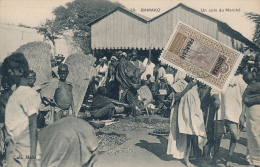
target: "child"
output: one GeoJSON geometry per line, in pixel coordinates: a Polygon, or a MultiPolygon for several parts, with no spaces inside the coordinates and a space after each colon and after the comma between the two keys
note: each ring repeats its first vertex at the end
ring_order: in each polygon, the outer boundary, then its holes
{"type": "Polygon", "coordinates": [[[51,111],[46,114],[46,124],[50,124],[57,120],[58,120],[68,115],[74,115],[75,117],[74,108],[74,104],[72,90],[72,84],[66,81],[67,77],[69,73],[68,66],[64,64],[60,64],[58,67],[58,71],[59,79],[54,78],[47,84],[42,86],[41,92],[41,96],[46,109],[43,108],[42,111],[44,110],[51,111]]]}
{"type": "Polygon", "coordinates": [[[27,79],[28,85],[39,93],[41,89],[41,87],[39,86],[35,86],[36,78],[36,74],[33,70],[29,70],[29,75],[28,73],[27,79]]]}
{"type": "Polygon", "coordinates": [[[29,86],[32,87],[33,87],[35,82],[36,82],[36,74],[33,70],[29,70],[29,73],[27,77],[27,81],[29,86]]]}
{"type": "Polygon", "coordinates": [[[244,74],[243,77],[244,80],[248,85],[243,95],[243,100],[246,105],[246,106],[250,107],[256,104],[260,104],[260,82],[256,82],[256,77],[253,72],[248,72],[244,74]]]}
{"type": "Polygon", "coordinates": [[[66,116],[69,115],[75,115],[74,110],[74,104],[73,100],[72,87],[71,83],[68,83],[66,80],[69,73],[68,66],[65,64],[60,64],[58,68],[58,72],[59,78],[58,87],[55,92],[54,97],[55,103],[58,105],[55,107],[55,111],[54,120],[62,119],[61,118],[66,116]],[[70,111],[70,114],[69,113],[70,111]]]}
{"type": "Polygon", "coordinates": [[[6,160],[7,166],[13,167],[14,166],[36,166],[36,158],[37,136],[37,116],[38,110],[41,100],[37,92],[28,86],[27,78],[29,71],[29,66],[27,61],[25,57],[22,53],[14,53],[6,58],[3,63],[4,74],[9,80],[11,85],[16,85],[16,89],[10,97],[6,106],[5,118],[5,122],[7,133],[11,138],[6,142],[8,142],[6,154],[6,160]]]}
{"type": "MultiPolygon", "coordinates": [[[[246,121],[248,148],[249,149],[250,161],[254,166],[260,166],[260,156],[259,152],[260,148],[260,135],[259,131],[260,113],[259,114],[260,108],[260,82],[256,82],[256,77],[253,73],[249,72],[244,74],[243,78],[244,80],[248,85],[243,95],[243,100],[246,106],[247,106],[246,115],[246,121]]],[[[240,121],[244,121],[244,117],[240,117],[240,121]]]]}

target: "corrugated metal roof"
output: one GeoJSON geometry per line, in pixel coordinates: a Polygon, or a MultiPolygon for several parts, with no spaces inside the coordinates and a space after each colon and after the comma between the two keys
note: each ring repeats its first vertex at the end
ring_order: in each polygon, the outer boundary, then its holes
{"type": "Polygon", "coordinates": [[[135,48],[139,49],[144,48],[144,49],[149,48],[148,41],[149,34],[148,33],[148,26],[147,22],[143,22],[140,18],[129,17],[129,13],[123,12],[120,10],[116,10],[112,14],[108,15],[105,19],[102,19],[94,24],[91,28],[91,46],[92,48],[101,49],[122,49],[135,48]]]}
{"type": "MultiPolygon", "coordinates": [[[[172,23],[174,26],[177,19],[183,21],[185,20],[187,24],[195,24],[191,18],[196,16],[197,20],[199,24],[191,25],[201,30],[202,32],[207,34],[220,41],[225,43],[234,48],[240,48],[244,47],[241,42],[247,46],[257,51],[260,51],[260,48],[255,44],[246,38],[240,33],[232,28],[224,22],[218,20],[212,17],[200,12],[185,5],[181,3],[176,6],[157,16],[151,19],[136,13],[134,13],[127,9],[120,7],[117,8],[97,19],[87,24],[87,26],[91,26],[95,24],[115,12],[118,11],[122,12],[144,23],[148,24],[147,31],[150,32],[149,35],[148,40],[153,40],[152,42],[148,41],[144,42],[149,44],[144,44],[150,46],[153,48],[163,48],[165,41],[167,37],[163,37],[170,34],[174,27],[171,26],[172,23]],[[180,11],[183,12],[180,8],[185,9],[188,16],[187,17],[179,14],[180,11]],[[165,16],[169,13],[173,13],[174,10],[177,16],[165,16]],[[168,27],[163,24],[167,23],[168,27]],[[215,29],[210,31],[210,28],[215,29]],[[210,20],[212,23],[211,25],[209,22],[210,20]],[[157,31],[164,31],[163,33],[157,31]],[[154,21],[157,24],[153,24],[154,21]],[[165,35],[165,30],[167,32],[165,35]],[[203,24],[205,21],[205,25],[203,24]],[[174,25],[173,23],[174,20],[174,25]]],[[[107,46],[104,48],[120,48],[120,46],[110,46],[112,47],[107,46]]],[[[132,45],[127,46],[127,42],[126,41],[124,47],[133,47],[132,45]]],[[[102,48],[103,46],[98,47],[102,48]]],[[[112,31],[115,32],[117,31],[112,31]]],[[[116,35],[118,34],[113,34],[116,35]]],[[[149,48],[144,48],[147,49],[149,48]]]]}
{"type": "Polygon", "coordinates": [[[87,24],[87,26],[91,26],[104,18],[118,10],[125,13],[129,14],[133,17],[137,18],[138,20],[138,18],[142,20],[143,22],[147,22],[151,19],[147,17],[140,14],[138,14],[129,10],[129,9],[124,8],[120,7],[117,7],[117,8],[100,17],[94,20],[87,24]]]}
{"type": "Polygon", "coordinates": [[[181,6],[182,7],[192,11],[198,14],[213,20],[217,22],[218,23],[218,27],[223,29],[224,32],[231,37],[236,39],[242,42],[253,49],[257,51],[260,51],[260,49],[257,45],[246,38],[240,33],[237,31],[233,29],[227,24],[226,23],[214,18],[214,17],[209,16],[194,9],[189,7],[188,6],[181,3],[178,4],[178,5],[157,16],[148,21],[151,22],[157,19],[181,6]]]}

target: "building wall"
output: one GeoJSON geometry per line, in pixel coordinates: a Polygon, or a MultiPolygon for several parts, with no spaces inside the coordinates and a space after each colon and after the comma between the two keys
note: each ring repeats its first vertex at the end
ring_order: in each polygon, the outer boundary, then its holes
{"type": "Polygon", "coordinates": [[[144,48],[142,49],[148,48],[148,24],[144,23],[140,19],[134,18],[128,14],[118,10],[91,26],[91,45],[92,49],[122,49],[135,48],[139,49],[144,48]]]}
{"type": "Polygon", "coordinates": [[[9,55],[13,52],[17,50],[20,46],[26,44],[30,42],[37,41],[41,41],[43,40],[43,36],[38,34],[35,30],[27,28],[20,27],[8,25],[1,24],[0,27],[0,62],[2,62],[5,57],[9,55]]]}
{"type": "Polygon", "coordinates": [[[232,32],[225,32],[225,29],[221,28],[220,23],[216,20],[194,11],[184,6],[179,6],[174,9],[163,15],[146,23],[134,18],[128,14],[118,10],[92,25],[91,30],[91,45],[92,49],[126,49],[130,48],[145,49],[158,49],[162,50],[165,46],[168,40],[179,20],[195,28],[219,41],[237,50],[241,51],[245,45],[240,41],[230,37],[232,32]]]}
{"type": "Polygon", "coordinates": [[[179,20],[195,28],[204,33],[225,44],[231,47],[240,51],[241,51],[242,47],[245,47],[245,45],[239,41],[235,39],[230,37],[226,32],[219,28],[218,23],[217,21],[209,17],[204,16],[188,9],[185,7],[180,6],[176,8],[150,22],[150,44],[151,48],[159,49],[163,49],[165,46],[168,40],[179,20]]]}
{"type": "MultiPolygon", "coordinates": [[[[44,36],[37,33],[38,32],[34,29],[26,28],[15,26],[3,24],[0,24],[0,61],[1,63],[4,59],[6,57],[16,50],[21,46],[30,42],[39,41],[43,41],[44,36]]],[[[79,47],[74,45],[75,42],[73,40],[71,36],[67,35],[66,36],[62,36],[61,38],[56,40],[56,53],[58,54],[62,54],[66,57],[74,53],[79,53],[83,52],[79,49],[79,47]]],[[[53,48],[52,43],[47,41],[45,42],[47,42],[51,45],[53,50],[53,48]]]]}

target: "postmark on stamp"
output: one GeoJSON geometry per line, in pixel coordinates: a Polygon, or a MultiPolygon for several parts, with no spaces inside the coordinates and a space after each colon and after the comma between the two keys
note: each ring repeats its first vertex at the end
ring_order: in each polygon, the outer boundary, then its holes
{"type": "Polygon", "coordinates": [[[243,57],[243,54],[220,42],[188,25],[182,22],[179,22],[176,27],[173,33],[169,39],[160,57],[160,60],[166,63],[175,68],[183,70],[187,73],[192,76],[196,79],[206,84],[219,91],[224,92],[227,87],[237,68],[243,57]]]}

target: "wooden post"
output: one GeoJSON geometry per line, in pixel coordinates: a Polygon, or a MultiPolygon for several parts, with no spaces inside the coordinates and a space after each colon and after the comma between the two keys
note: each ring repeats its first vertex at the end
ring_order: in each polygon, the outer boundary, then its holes
{"type": "Polygon", "coordinates": [[[148,29],[148,42],[149,54],[148,61],[150,64],[151,58],[151,49],[150,36],[151,36],[150,33],[150,22],[147,23],[148,29]]]}
{"type": "Polygon", "coordinates": [[[149,53],[148,62],[151,62],[151,48],[149,46],[149,53]]]}

